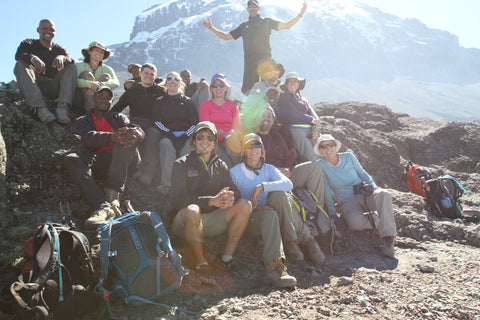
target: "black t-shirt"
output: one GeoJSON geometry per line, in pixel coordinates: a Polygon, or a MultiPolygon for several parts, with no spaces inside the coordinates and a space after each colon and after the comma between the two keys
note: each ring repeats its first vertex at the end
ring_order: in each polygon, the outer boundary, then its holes
{"type": "Polygon", "coordinates": [[[45,76],[52,78],[56,75],[58,71],[54,68],[51,67],[52,63],[56,56],[61,55],[66,56],[66,63],[73,63],[73,61],[67,52],[65,48],[53,42],[51,48],[47,48],[42,45],[38,39],[27,39],[22,41],[20,45],[17,50],[15,57],[16,60],[22,60],[28,64],[31,64],[31,58],[35,56],[39,57],[45,64],[46,69],[45,76]]]}
{"type": "Polygon", "coordinates": [[[249,17],[249,20],[241,24],[235,29],[230,32],[230,33],[235,40],[242,36],[243,39],[244,55],[255,54],[271,54],[270,39],[271,30],[278,30],[278,24],[281,22],[270,18],[262,18],[259,14],[253,17],[249,17]]]}

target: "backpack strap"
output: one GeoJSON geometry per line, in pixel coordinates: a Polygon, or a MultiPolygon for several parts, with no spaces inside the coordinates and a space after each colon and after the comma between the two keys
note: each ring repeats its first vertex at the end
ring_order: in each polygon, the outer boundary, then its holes
{"type": "MultiPolygon", "coordinates": [[[[445,179],[445,178],[453,180],[455,183],[465,194],[470,195],[466,190],[456,179],[449,175],[444,175],[439,178],[441,179],[445,179]]],[[[461,194],[460,195],[461,197],[461,194]]]]}

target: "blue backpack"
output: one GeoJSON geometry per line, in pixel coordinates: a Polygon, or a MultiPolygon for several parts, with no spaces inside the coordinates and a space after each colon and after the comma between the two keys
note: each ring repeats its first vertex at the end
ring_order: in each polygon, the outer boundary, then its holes
{"type": "Polygon", "coordinates": [[[172,248],[168,234],[162,221],[156,213],[148,212],[134,212],[104,224],[97,229],[101,234],[100,255],[101,273],[99,282],[95,289],[96,293],[101,294],[106,302],[109,315],[113,315],[110,306],[110,298],[118,298],[128,305],[136,306],[144,304],[150,304],[159,305],[169,309],[179,309],[155,302],[181,285],[184,276],[188,274],[189,270],[184,268],[181,263],[182,257],[172,248]]]}

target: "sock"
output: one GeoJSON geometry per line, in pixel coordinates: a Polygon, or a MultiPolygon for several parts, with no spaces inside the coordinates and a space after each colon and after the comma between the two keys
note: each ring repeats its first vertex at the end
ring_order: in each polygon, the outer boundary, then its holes
{"type": "Polygon", "coordinates": [[[230,255],[223,255],[222,257],[222,261],[227,263],[228,262],[229,262],[234,258],[230,255]]]}

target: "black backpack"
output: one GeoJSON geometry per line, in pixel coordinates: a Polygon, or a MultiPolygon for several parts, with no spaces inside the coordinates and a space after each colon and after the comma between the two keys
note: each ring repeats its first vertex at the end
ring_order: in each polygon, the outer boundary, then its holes
{"type": "Polygon", "coordinates": [[[189,311],[156,302],[163,296],[178,288],[182,283],[183,277],[190,272],[183,267],[181,262],[182,258],[172,247],[163,222],[157,214],[145,211],[131,213],[104,224],[97,229],[101,234],[101,245],[100,252],[101,274],[98,284],[94,290],[104,298],[109,315],[113,317],[110,305],[111,299],[134,306],[145,304],[159,305],[169,309],[178,309],[188,313],[194,313],[189,311]]]}
{"type": "Polygon", "coordinates": [[[84,234],[75,230],[73,225],[70,226],[47,222],[37,228],[32,238],[26,241],[23,248],[24,258],[24,265],[22,273],[10,287],[10,292],[13,297],[14,304],[12,311],[21,319],[46,319],[53,313],[57,319],[72,318],[94,308],[98,305],[98,299],[90,288],[92,283],[93,271],[89,242],[84,234]]]}
{"type": "Polygon", "coordinates": [[[429,204],[432,214],[439,217],[446,217],[451,219],[462,218],[463,216],[463,209],[460,202],[460,198],[466,191],[457,180],[450,176],[445,175],[438,178],[427,180],[424,185],[424,189],[427,203],[429,204]]]}

